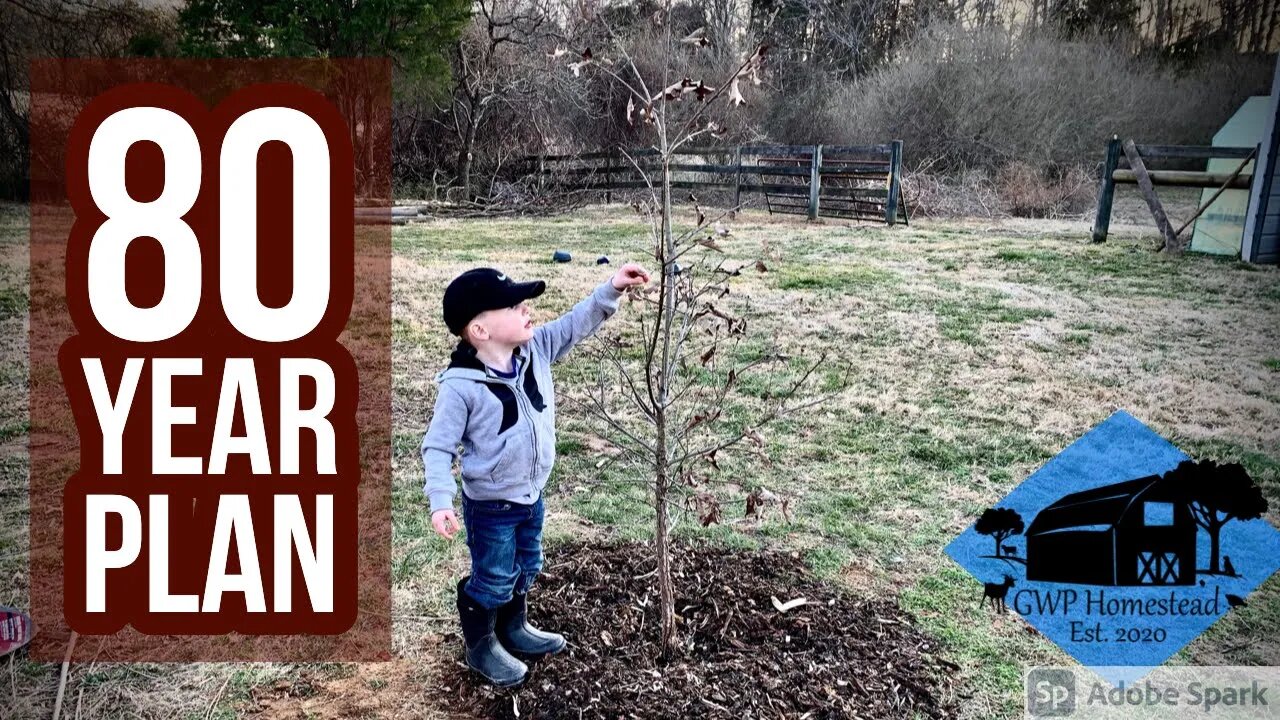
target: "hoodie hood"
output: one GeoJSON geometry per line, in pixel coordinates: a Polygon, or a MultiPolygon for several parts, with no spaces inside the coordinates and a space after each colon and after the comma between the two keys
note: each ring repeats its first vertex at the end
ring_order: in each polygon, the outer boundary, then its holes
{"type": "MultiPolygon", "coordinates": [[[[485,382],[490,380],[504,383],[504,379],[497,376],[478,357],[474,347],[465,341],[459,340],[457,345],[450,355],[450,361],[447,368],[436,375],[437,383],[450,377],[485,382]]],[[[525,346],[520,346],[514,349],[513,353],[518,378],[523,371],[523,367],[526,362],[525,346]]]]}

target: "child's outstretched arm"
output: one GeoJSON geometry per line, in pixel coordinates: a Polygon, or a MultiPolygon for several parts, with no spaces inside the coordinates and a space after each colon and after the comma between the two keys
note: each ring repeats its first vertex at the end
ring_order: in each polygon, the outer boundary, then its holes
{"type": "Polygon", "coordinates": [[[453,389],[442,383],[439,387],[432,418],[420,450],[423,462],[426,481],[423,492],[429,497],[433,528],[441,535],[450,540],[460,527],[453,505],[457,487],[452,470],[453,462],[466,425],[468,410],[464,399],[453,389]]]}
{"type": "Polygon", "coordinates": [[[567,313],[535,329],[532,342],[555,362],[565,355],[572,347],[593,334],[600,325],[617,311],[619,298],[628,287],[647,284],[650,275],[638,264],[628,263],[621,266],[609,281],[600,285],[588,296],[567,313]]]}

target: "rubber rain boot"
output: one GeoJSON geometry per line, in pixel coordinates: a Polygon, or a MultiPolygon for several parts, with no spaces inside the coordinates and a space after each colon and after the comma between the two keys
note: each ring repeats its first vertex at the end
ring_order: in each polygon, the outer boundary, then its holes
{"type": "Polygon", "coordinates": [[[495,636],[496,610],[486,609],[465,592],[464,586],[468,578],[463,578],[457,585],[457,604],[464,637],[466,662],[469,667],[484,676],[489,682],[498,687],[510,687],[522,683],[527,676],[527,666],[504,649],[495,636]]]}
{"type": "Polygon", "coordinates": [[[497,609],[496,634],[501,644],[513,654],[531,657],[536,657],[558,653],[565,649],[567,643],[562,635],[543,631],[529,625],[527,621],[527,594],[516,592],[509,602],[497,609]]]}

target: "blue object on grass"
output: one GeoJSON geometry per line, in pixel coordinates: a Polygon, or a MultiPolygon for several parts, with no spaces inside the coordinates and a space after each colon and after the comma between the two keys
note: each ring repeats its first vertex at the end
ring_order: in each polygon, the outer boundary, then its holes
{"type": "Polygon", "coordinates": [[[562,250],[556,250],[553,254],[553,262],[564,263],[570,262],[572,258],[569,252],[562,250]]]}
{"type": "Polygon", "coordinates": [[[610,263],[608,256],[600,256],[596,262],[597,265],[608,264],[610,263]]]}

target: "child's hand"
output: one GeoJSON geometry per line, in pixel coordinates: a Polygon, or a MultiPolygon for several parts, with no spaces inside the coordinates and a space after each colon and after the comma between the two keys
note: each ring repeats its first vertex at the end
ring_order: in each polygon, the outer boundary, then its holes
{"type": "Polygon", "coordinates": [[[640,285],[644,285],[648,283],[650,279],[648,272],[639,265],[635,263],[626,263],[618,269],[611,281],[614,288],[619,291],[623,291],[630,287],[640,285]]]}
{"type": "Polygon", "coordinates": [[[450,508],[438,510],[432,514],[432,525],[436,532],[443,537],[451,540],[456,533],[461,527],[454,510],[450,508]]]}

